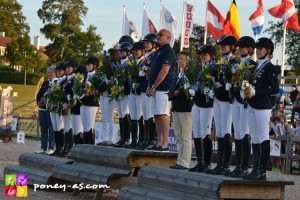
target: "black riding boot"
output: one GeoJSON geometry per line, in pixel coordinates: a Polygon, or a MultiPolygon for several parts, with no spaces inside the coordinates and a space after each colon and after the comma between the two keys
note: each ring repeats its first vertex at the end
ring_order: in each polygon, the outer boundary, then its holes
{"type": "Polygon", "coordinates": [[[126,114],[124,118],[124,136],[125,144],[127,144],[129,142],[130,138],[130,132],[131,128],[130,124],[131,126],[130,122],[130,118],[129,114],[126,114]]]}
{"type": "Polygon", "coordinates": [[[59,138],[59,131],[54,131],[54,137],[56,149],[55,150],[51,155],[50,153],[51,156],[55,156],[61,151],[60,147],[59,138]]]}
{"type": "Polygon", "coordinates": [[[67,148],[66,154],[68,154],[71,150],[73,146],[74,140],[73,136],[73,132],[71,128],[70,131],[68,133],[68,138],[69,142],[67,148]]]}
{"type": "Polygon", "coordinates": [[[211,174],[216,175],[220,174],[219,171],[220,173],[222,166],[223,168],[222,163],[222,162],[224,151],[224,138],[217,138],[218,149],[217,150],[217,165],[214,169],[206,171],[208,172],[205,172],[211,174]]]}
{"type": "Polygon", "coordinates": [[[234,170],[228,174],[225,174],[226,177],[227,175],[231,177],[239,177],[239,176],[241,169],[242,153],[242,140],[235,139],[235,154],[236,166],[234,170]]]}
{"type": "Polygon", "coordinates": [[[247,179],[252,177],[255,173],[256,175],[256,173],[258,169],[259,160],[260,156],[260,144],[256,144],[252,143],[252,153],[253,167],[251,173],[247,176],[243,177],[243,179],[247,179]]]}
{"type": "Polygon", "coordinates": [[[80,138],[80,134],[75,135],[73,136],[74,138],[74,143],[75,145],[80,144],[79,142],[80,138]]]}
{"type": "Polygon", "coordinates": [[[270,140],[265,140],[265,141],[261,143],[260,149],[260,153],[261,153],[259,161],[258,170],[252,176],[247,178],[249,180],[266,180],[266,169],[268,161],[270,154],[270,140]]]}
{"type": "Polygon", "coordinates": [[[64,140],[63,149],[58,155],[58,157],[65,157],[69,141],[68,132],[65,132],[64,135],[64,140]]]}
{"type": "Polygon", "coordinates": [[[154,117],[152,117],[148,119],[148,124],[149,122],[148,128],[149,132],[148,135],[149,133],[148,140],[148,146],[153,145],[154,145],[156,134],[156,129],[154,117]]]}
{"type": "Polygon", "coordinates": [[[212,136],[208,135],[203,139],[204,156],[204,163],[203,167],[198,171],[202,172],[205,172],[209,170],[210,169],[212,153],[212,142],[211,137],[212,136]]]}
{"type": "Polygon", "coordinates": [[[223,166],[223,172],[219,172],[224,175],[225,174],[229,174],[230,172],[230,170],[229,165],[232,153],[232,139],[230,134],[229,133],[225,134],[224,139],[224,149],[223,166]]]}
{"type": "Polygon", "coordinates": [[[144,142],[145,138],[145,126],[143,116],[141,116],[141,117],[138,121],[139,131],[138,144],[137,142],[136,148],[137,148],[144,142]]]}
{"type": "Polygon", "coordinates": [[[136,147],[137,143],[137,139],[138,125],[138,121],[136,120],[131,120],[131,143],[125,146],[127,148],[134,149],[136,147]]]}
{"type": "Polygon", "coordinates": [[[189,171],[194,172],[201,172],[198,170],[202,168],[204,164],[203,155],[203,142],[202,138],[194,138],[194,142],[195,148],[196,153],[197,163],[195,167],[189,169],[189,171]]]}
{"type": "MultiPolygon", "coordinates": [[[[149,125],[148,120],[144,120],[144,134],[142,143],[138,146],[137,147],[138,150],[144,150],[147,146],[148,148],[147,144],[147,140],[149,136],[149,127],[148,127],[149,125]]],[[[141,141],[141,140],[140,138],[141,134],[139,134],[139,141],[141,141]]]]}
{"type": "Polygon", "coordinates": [[[124,131],[124,118],[119,118],[120,135],[120,138],[118,142],[112,145],[114,147],[121,147],[125,144],[124,131]]]}
{"type": "Polygon", "coordinates": [[[251,136],[248,134],[246,134],[242,140],[242,159],[241,172],[239,177],[244,177],[248,175],[249,175],[248,167],[249,165],[249,159],[251,152],[251,136]]]}
{"type": "Polygon", "coordinates": [[[89,132],[89,144],[94,145],[95,143],[95,129],[93,128],[91,128],[89,132]]]}

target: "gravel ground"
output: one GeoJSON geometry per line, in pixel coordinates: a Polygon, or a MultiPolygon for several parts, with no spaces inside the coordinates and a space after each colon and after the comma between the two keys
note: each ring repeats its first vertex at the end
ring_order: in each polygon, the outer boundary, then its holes
{"type": "MultiPolygon", "coordinates": [[[[26,144],[16,144],[14,141],[9,143],[4,144],[0,143],[0,168],[2,172],[5,166],[10,165],[18,165],[18,159],[20,155],[25,152],[33,152],[40,148],[40,141],[26,139],[26,144]]],[[[34,191],[32,187],[28,187],[28,198],[31,200],[51,199],[52,200],[58,199],[71,200],[84,199],[86,200],[94,198],[94,192],[82,192],[77,196],[72,196],[72,190],[63,192],[56,190],[40,190],[34,191]]],[[[300,200],[300,192],[299,188],[300,182],[300,175],[288,175],[280,173],[276,173],[268,171],[267,173],[267,177],[277,178],[280,179],[294,181],[295,185],[285,187],[285,199],[292,200],[300,200]]],[[[111,200],[116,199],[117,194],[117,190],[110,190],[104,193],[103,199],[107,200],[111,200]]],[[[6,199],[4,192],[4,182],[3,173],[0,173],[0,188],[3,188],[2,190],[3,192],[0,192],[0,199],[6,199]]]]}

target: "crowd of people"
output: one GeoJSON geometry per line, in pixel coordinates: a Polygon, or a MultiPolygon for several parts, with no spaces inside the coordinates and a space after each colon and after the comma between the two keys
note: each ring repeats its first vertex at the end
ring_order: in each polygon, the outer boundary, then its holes
{"type": "MultiPolygon", "coordinates": [[[[104,60],[100,63],[96,57],[89,57],[84,66],[79,66],[75,59],[47,68],[48,80],[44,82],[37,96],[37,100],[39,107],[39,119],[41,127],[41,150],[35,152],[64,157],[69,153],[74,144],[95,144],[95,117],[100,103],[102,118],[101,142],[96,145],[108,145],[117,148],[126,148],[158,152],[169,152],[168,143],[170,124],[170,111],[172,115],[178,153],[176,164],[169,167],[175,169],[188,169],[192,172],[202,172],[214,175],[221,175],[243,178],[249,180],[265,180],[267,163],[270,155],[269,125],[272,108],[271,96],[279,92],[278,73],[275,67],[271,62],[273,56],[274,44],[269,38],[261,38],[256,41],[248,36],[241,37],[238,41],[233,35],[224,35],[217,43],[220,47],[222,55],[221,60],[216,60],[217,52],[216,47],[210,44],[202,45],[198,50],[198,58],[193,58],[189,52],[185,51],[180,52],[177,60],[174,50],[170,45],[171,33],[163,28],[158,34],[151,33],[145,36],[143,40],[134,42],[130,36],[125,35],[120,38],[118,48],[112,48],[104,53],[104,60]],[[211,128],[213,120],[215,124],[218,148],[217,153],[217,164],[215,168],[211,168],[212,147],[211,128]],[[116,107],[120,129],[120,137],[117,143],[113,143],[114,124],[113,115],[116,107]],[[232,139],[235,143],[236,165],[234,170],[230,171],[229,164],[232,153],[232,139]],[[194,141],[197,161],[196,166],[190,168],[192,141],[194,141]],[[253,167],[251,173],[248,169],[252,145],[253,167]],[[252,59],[256,48],[257,63],[252,59]],[[241,59],[236,58],[237,53],[241,59]]],[[[281,127],[274,130],[286,131],[286,120],[279,116],[272,119],[281,123],[281,127]]],[[[294,107],[300,106],[299,94],[294,107]]],[[[273,127],[278,127],[274,122],[273,127]]]]}

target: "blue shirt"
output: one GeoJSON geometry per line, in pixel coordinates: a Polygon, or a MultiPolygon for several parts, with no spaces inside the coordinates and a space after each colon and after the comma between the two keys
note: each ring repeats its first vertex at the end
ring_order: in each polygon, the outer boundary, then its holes
{"type": "Polygon", "coordinates": [[[164,80],[160,83],[156,89],[158,91],[166,91],[173,92],[175,84],[176,78],[176,58],[175,53],[172,47],[168,44],[161,46],[155,53],[151,61],[150,70],[150,77],[149,79],[150,87],[154,84],[161,70],[163,65],[169,65],[170,67],[169,71],[164,80]]]}

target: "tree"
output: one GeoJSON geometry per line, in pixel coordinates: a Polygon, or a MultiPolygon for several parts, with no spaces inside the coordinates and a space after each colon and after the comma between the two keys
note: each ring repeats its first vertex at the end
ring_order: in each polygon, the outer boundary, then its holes
{"type": "Polygon", "coordinates": [[[68,52],[69,45],[69,41],[70,37],[76,33],[80,32],[80,26],[83,25],[82,17],[86,16],[88,8],[84,6],[83,0],[63,0],[65,1],[57,0],[44,0],[42,6],[41,10],[40,8],[37,13],[39,17],[43,22],[45,24],[43,28],[41,28],[41,33],[45,35],[46,38],[52,41],[46,48],[47,50],[47,54],[53,62],[59,62],[67,59],[64,52],[68,52]]]}
{"type": "Polygon", "coordinates": [[[45,62],[41,57],[35,50],[35,48],[31,45],[30,41],[30,37],[28,35],[24,35],[12,40],[12,42],[11,43],[7,45],[5,57],[9,61],[10,65],[14,67],[17,66],[21,66],[22,71],[24,71],[24,85],[26,85],[26,76],[28,71],[33,72],[38,69],[44,66],[45,62]]]}
{"type": "Polygon", "coordinates": [[[7,36],[15,38],[22,35],[26,35],[29,33],[30,29],[29,25],[24,21],[26,21],[26,17],[24,17],[22,11],[21,13],[22,8],[22,4],[21,6],[16,0],[0,0],[0,21],[1,27],[0,32],[5,32],[7,36]]]}
{"type": "MultiPolygon", "coordinates": [[[[293,69],[296,73],[296,75],[300,75],[300,55],[298,52],[300,48],[300,36],[299,32],[296,31],[291,29],[287,29],[286,34],[286,48],[285,55],[287,55],[287,64],[293,66],[293,69]]],[[[269,33],[271,35],[271,39],[276,43],[274,44],[281,44],[282,39],[283,35],[283,21],[275,23],[271,21],[267,23],[271,24],[270,25],[270,27],[263,32],[265,32],[269,33]]],[[[300,0],[295,0],[294,2],[295,6],[298,11],[300,10],[300,0]]],[[[298,13],[298,20],[300,23],[300,16],[298,13]]]]}

